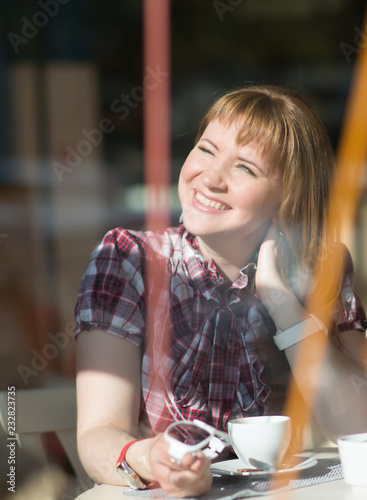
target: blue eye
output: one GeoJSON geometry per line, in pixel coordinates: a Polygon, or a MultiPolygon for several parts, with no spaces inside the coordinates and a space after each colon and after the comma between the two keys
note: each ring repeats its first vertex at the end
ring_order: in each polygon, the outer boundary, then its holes
{"type": "Polygon", "coordinates": [[[256,177],[255,173],[248,167],[246,165],[242,164],[238,166],[240,167],[240,169],[244,171],[245,172],[246,172],[255,177],[256,177]]]}

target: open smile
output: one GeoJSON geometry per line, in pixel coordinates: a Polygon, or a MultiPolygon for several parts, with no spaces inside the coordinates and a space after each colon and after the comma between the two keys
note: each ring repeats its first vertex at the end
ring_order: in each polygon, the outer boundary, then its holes
{"type": "Polygon", "coordinates": [[[206,198],[205,196],[198,192],[196,192],[196,197],[195,195],[196,200],[200,202],[201,204],[211,208],[213,208],[217,210],[230,210],[231,208],[227,205],[221,203],[217,201],[206,198]]]}

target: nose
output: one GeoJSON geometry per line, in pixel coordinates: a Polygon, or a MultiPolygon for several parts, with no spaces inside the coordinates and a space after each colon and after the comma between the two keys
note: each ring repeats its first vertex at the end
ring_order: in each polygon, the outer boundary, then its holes
{"type": "Polygon", "coordinates": [[[227,191],[227,183],[225,171],[223,166],[219,165],[213,166],[215,165],[211,165],[202,172],[201,177],[202,182],[205,187],[213,192],[223,192],[227,191]]]}

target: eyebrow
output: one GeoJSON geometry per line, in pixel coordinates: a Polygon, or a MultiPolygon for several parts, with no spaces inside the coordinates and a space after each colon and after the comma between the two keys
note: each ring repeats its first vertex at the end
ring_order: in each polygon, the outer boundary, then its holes
{"type": "MultiPolygon", "coordinates": [[[[248,159],[246,159],[240,156],[236,157],[241,161],[246,164],[250,164],[256,168],[258,170],[265,176],[267,176],[266,175],[262,169],[258,166],[258,164],[248,159]]],[[[207,138],[202,138],[201,140],[209,143],[218,151],[219,151],[219,147],[211,140],[207,138]]]]}

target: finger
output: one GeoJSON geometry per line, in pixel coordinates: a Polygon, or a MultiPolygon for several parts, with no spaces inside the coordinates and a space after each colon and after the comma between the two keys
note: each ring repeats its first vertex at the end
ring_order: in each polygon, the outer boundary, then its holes
{"type": "Polygon", "coordinates": [[[177,478],[177,480],[181,480],[184,478],[187,480],[194,477],[204,477],[209,474],[210,470],[210,466],[211,462],[200,450],[196,455],[189,454],[185,455],[186,459],[190,459],[190,466],[189,464],[189,460],[184,464],[186,468],[181,471],[176,475],[175,472],[172,472],[172,476],[177,478]]]}
{"type": "Polygon", "coordinates": [[[192,464],[190,468],[192,471],[197,472],[201,470],[199,469],[206,470],[210,470],[210,464],[211,464],[210,460],[206,457],[202,451],[199,451],[196,455],[196,459],[192,464]]]}
{"type": "Polygon", "coordinates": [[[187,468],[190,468],[197,458],[197,454],[195,453],[190,453],[192,452],[185,454],[181,462],[182,465],[187,468]]]}

